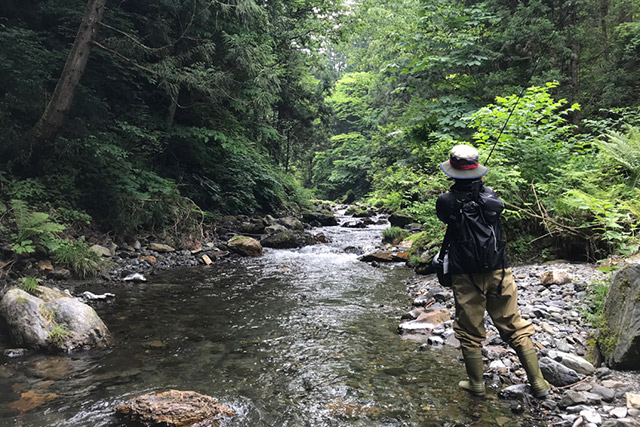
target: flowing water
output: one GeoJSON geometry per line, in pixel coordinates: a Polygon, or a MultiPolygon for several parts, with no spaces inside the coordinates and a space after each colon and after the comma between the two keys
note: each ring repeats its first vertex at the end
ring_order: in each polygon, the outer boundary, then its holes
{"type": "Polygon", "coordinates": [[[410,303],[404,281],[412,273],[401,265],[373,267],[343,249],[350,246],[370,251],[380,240],[382,225],[362,230],[328,226],[320,230],[333,240],[330,244],[316,245],[297,250],[266,250],[264,257],[217,262],[208,267],[173,270],[151,277],[149,283],[86,288],[96,293],[107,291],[117,294],[113,301],[94,306],[114,335],[116,343],[112,349],[61,355],[33,355],[4,361],[0,367],[0,426],[115,426],[123,424],[114,414],[114,408],[139,394],[173,389],[192,390],[218,398],[238,413],[228,424],[235,426],[385,426],[529,425],[528,417],[512,415],[506,404],[493,397],[480,401],[457,390],[457,382],[464,377],[464,367],[457,359],[458,351],[449,347],[420,351],[417,343],[405,340],[395,332],[401,315],[410,303]]]}

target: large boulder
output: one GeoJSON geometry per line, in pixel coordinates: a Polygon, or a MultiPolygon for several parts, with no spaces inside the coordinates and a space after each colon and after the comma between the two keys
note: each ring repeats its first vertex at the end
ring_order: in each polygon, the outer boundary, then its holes
{"type": "Polygon", "coordinates": [[[296,248],[311,245],[315,243],[315,239],[314,236],[307,232],[291,231],[281,231],[264,237],[261,241],[262,246],[281,249],[296,248]]]}
{"type": "Polygon", "coordinates": [[[331,205],[325,202],[319,201],[315,201],[303,214],[302,220],[306,223],[312,224],[319,224],[323,226],[330,226],[337,225],[338,222],[333,213],[331,209],[331,205]]]}
{"type": "Polygon", "coordinates": [[[34,349],[64,351],[68,352],[83,349],[108,346],[111,342],[111,336],[106,326],[91,307],[63,293],[59,298],[50,300],[53,293],[38,290],[49,302],[16,288],[7,291],[0,303],[0,315],[8,327],[10,336],[16,345],[34,349]]]}
{"type": "Polygon", "coordinates": [[[289,229],[283,225],[279,224],[275,224],[265,227],[265,233],[270,235],[271,234],[275,234],[281,232],[285,232],[289,231],[289,229]]]}
{"type": "Polygon", "coordinates": [[[261,256],[263,252],[260,242],[253,238],[246,236],[235,236],[227,242],[227,246],[232,250],[237,253],[244,256],[252,256],[254,257],[261,256]]]}
{"type": "Polygon", "coordinates": [[[9,333],[13,343],[22,347],[27,347],[35,349],[47,349],[49,346],[49,333],[52,328],[48,327],[50,322],[41,314],[41,307],[44,307],[44,303],[41,299],[27,293],[19,289],[15,288],[9,290],[4,296],[0,302],[0,315],[8,327],[9,333]]]}
{"type": "Polygon", "coordinates": [[[330,226],[337,225],[338,222],[333,213],[325,211],[308,211],[303,214],[303,221],[307,223],[318,223],[323,226],[330,226]]]}
{"type": "Polygon", "coordinates": [[[220,403],[214,398],[191,391],[171,390],[163,393],[142,395],[127,403],[116,407],[116,412],[125,417],[146,426],[158,425],[175,427],[198,426],[206,426],[210,427],[219,426],[223,420],[236,415],[232,409],[220,403]]]}
{"type": "Polygon", "coordinates": [[[403,228],[406,226],[415,222],[414,219],[404,213],[396,212],[392,214],[391,214],[388,219],[391,225],[391,226],[395,226],[403,228]]]}
{"type": "Polygon", "coordinates": [[[278,223],[282,225],[288,229],[293,230],[301,231],[304,229],[304,225],[299,219],[292,217],[285,217],[277,219],[278,223]]]}
{"type": "Polygon", "coordinates": [[[111,336],[106,326],[99,317],[93,308],[85,304],[74,298],[62,298],[47,304],[47,308],[53,312],[55,316],[55,323],[64,327],[69,333],[60,343],[58,347],[65,351],[70,351],[107,346],[111,341],[111,336]]]}
{"type": "Polygon", "coordinates": [[[238,231],[242,233],[251,234],[260,234],[264,232],[265,228],[265,224],[263,220],[258,218],[254,218],[244,222],[240,223],[238,227],[238,231]]]}
{"type": "Polygon", "coordinates": [[[609,289],[605,304],[603,315],[607,325],[605,329],[600,331],[601,336],[599,340],[601,350],[608,365],[613,368],[619,369],[640,370],[640,264],[632,264],[624,267],[615,275],[609,289]]]}
{"type": "Polygon", "coordinates": [[[369,217],[373,216],[374,213],[370,208],[357,205],[351,205],[353,206],[349,206],[345,212],[346,215],[350,215],[354,217],[361,218],[369,217]]]}

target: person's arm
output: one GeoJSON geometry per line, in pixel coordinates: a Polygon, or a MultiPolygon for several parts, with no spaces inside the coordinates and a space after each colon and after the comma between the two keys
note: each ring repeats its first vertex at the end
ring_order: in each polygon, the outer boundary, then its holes
{"type": "Polygon", "coordinates": [[[455,200],[451,193],[446,193],[439,196],[436,202],[436,214],[439,219],[446,224],[449,224],[454,219],[452,214],[453,212],[453,203],[455,200]]]}

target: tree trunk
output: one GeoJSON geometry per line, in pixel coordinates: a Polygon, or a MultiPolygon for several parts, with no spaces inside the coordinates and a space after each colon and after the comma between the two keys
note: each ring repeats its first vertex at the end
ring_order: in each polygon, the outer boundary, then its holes
{"type": "Polygon", "coordinates": [[[607,23],[607,17],[609,13],[609,0],[600,0],[600,22],[601,30],[603,35],[604,43],[603,42],[604,48],[604,57],[606,62],[610,61],[609,60],[609,39],[607,23]]]}
{"type": "Polygon", "coordinates": [[[45,143],[55,138],[64,121],[66,115],[70,109],[77,86],[84,72],[92,45],[97,33],[98,27],[103,15],[106,0],[88,0],[87,7],[73,45],[52,96],[41,117],[37,123],[29,132],[25,141],[29,144],[29,156],[37,158],[45,143]]]}
{"type": "Polygon", "coordinates": [[[178,101],[180,93],[180,92],[179,88],[176,92],[175,96],[171,95],[171,99],[166,122],[167,122],[167,126],[171,127],[172,126],[174,121],[175,115],[178,105],[178,101]]]}

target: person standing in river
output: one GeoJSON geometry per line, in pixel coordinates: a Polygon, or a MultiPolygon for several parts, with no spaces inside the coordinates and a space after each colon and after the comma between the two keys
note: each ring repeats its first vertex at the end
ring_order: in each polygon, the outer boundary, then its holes
{"type": "Polygon", "coordinates": [[[485,310],[490,315],[503,340],[515,350],[526,372],[534,396],[540,398],[549,394],[550,386],[542,375],[531,336],[535,332],[532,324],[521,318],[517,303],[517,289],[507,258],[499,215],[504,206],[496,194],[489,187],[485,187],[482,179],[489,169],[480,164],[478,150],[468,145],[456,145],[451,149],[449,159],[439,165],[442,171],[455,181],[449,192],[439,196],[436,203],[436,213],[439,219],[448,226],[442,251],[448,253],[448,265],[455,302],[455,318],[453,326],[455,336],[460,343],[468,379],[460,382],[459,387],[476,395],[485,395],[483,376],[482,343],[486,337],[484,322],[485,310]],[[474,230],[488,230],[481,236],[473,236],[474,230]],[[475,221],[478,227],[474,229],[469,223],[475,221]],[[476,215],[470,213],[475,209],[476,215]]]}

